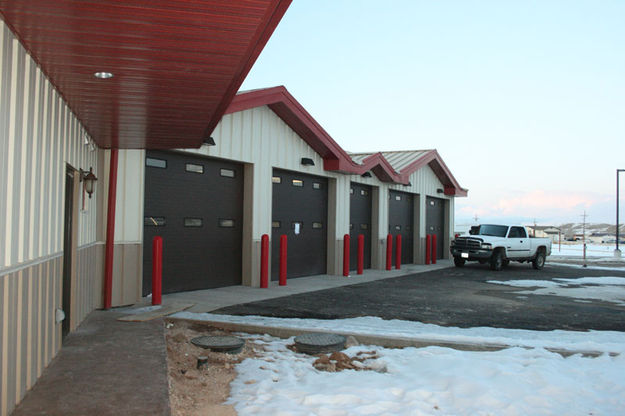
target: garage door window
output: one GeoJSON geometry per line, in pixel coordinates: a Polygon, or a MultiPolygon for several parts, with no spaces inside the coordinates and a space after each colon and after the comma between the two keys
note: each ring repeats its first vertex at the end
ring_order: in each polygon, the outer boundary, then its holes
{"type": "Polygon", "coordinates": [[[147,216],[145,217],[144,218],[144,225],[147,226],[153,226],[157,227],[161,226],[165,226],[166,222],[164,217],[155,217],[147,216]]]}
{"type": "Polygon", "coordinates": [[[316,182],[313,182],[313,189],[317,189],[317,190],[321,189],[321,184],[316,182]]]}
{"type": "Polygon", "coordinates": [[[202,218],[185,218],[184,221],[184,226],[187,227],[202,227],[203,223],[203,222],[202,218]]]}
{"type": "Polygon", "coordinates": [[[360,191],[360,193],[362,196],[366,196],[368,195],[368,191],[363,189],[363,190],[360,191]]]}
{"type": "Polygon", "coordinates": [[[272,224],[272,228],[281,228],[281,222],[279,221],[273,221],[272,224]]]}
{"type": "Polygon", "coordinates": [[[233,228],[235,225],[235,221],[232,219],[219,219],[219,227],[226,228],[233,228]]]}
{"type": "Polygon", "coordinates": [[[323,224],[320,222],[313,222],[312,224],[312,228],[315,229],[321,229],[323,228],[323,224]]]}
{"type": "Polygon", "coordinates": [[[281,177],[277,176],[273,176],[272,179],[272,183],[275,183],[280,184],[281,182],[281,177]]]}
{"type": "Polygon", "coordinates": [[[292,185],[296,187],[303,187],[304,183],[302,180],[295,179],[293,180],[292,181],[292,185]]]}
{"type": "Polygon", "coordinates": [[[360,229],[365,230],[367,230],[369,226],[368,224],[360,224],[360,229]]]}
{"type": "Polygon", "coordinates": [[[204,173],[204,166],[202,165],[187,163],[185,167],[185,170],[188,172],[202,174],[204,173]]]}
{"type": "Polygon", "coordinates": [[[163,169],[167,167],[167,161],[162,159],[152,158],[147,157],[146,160],[146,166],[151,167],[159,168],[163,168],[163,169]]]}
{"type": "Polygon", "coordinates": [[[230,169],[220,169],[220,175],[223,177],[235,178],[235,171],[230,169]]]}

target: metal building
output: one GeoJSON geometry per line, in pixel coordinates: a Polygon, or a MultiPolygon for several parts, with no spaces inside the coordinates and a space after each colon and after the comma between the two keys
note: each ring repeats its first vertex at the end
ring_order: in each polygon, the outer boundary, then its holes
{"type": "Polygon", "coordinates": [[[343,265],[343,240],[346,233],[352,237],[350,268],[356,269],[355,254],[358,234],[365,236],[365,268],[384,269],[387,235],[402,236],[401,263],[424,263],[426,234],[437,234],[437,258],[446,258],[453,231],[454,197],[466,195],[435,150],[354,154],[346,153],[282,86],[237,94],[213,133],[211,142],[196,149],[179,149],[170,152],[132,151],[135,163],[120,167],[120,177],[135,190],[132,200],[126,200],[116,217],[127,224],[126,216],[134,220],[143,207],[144,294],[148,294],[151,238],[158,233],[168,237],[164,239],[165,253],[169,249],[173,258],[183,255],[187,264],[180,268],[188,276],[194,276],[191,284],[183,283],[179,270],[163,277],[165,290],[187,290],[241,284],[259,287],[260,282],[260,241],[263,233],[271,237],[271,277],[277,280],[279,236],[288,235],[288,278],[322,274],[341,275],[343,265]],[[220,266],[233,265],[228,272],[218,273],[214,259],[220,259],[220,266]],[[226,254],[217,254],[222,246],[232,251],[226,254]],[[153,183],[158,173],[158,191],[153,183]],[[195,240],[198,232],[204,240],[195,240]]]}
{"type": "Polygon", "coordinates": [[[243,1],[160,1],[92,2],[43,0],[36,2],[3,2],[0,6],[0,291],[0,416],[8,415],[59,350],[65,333],[74,330],[93,309],[132,304],[150,291],[150,239],[155,235],[164,236],[164,290],[168,292],[241,284],[259,286],[260,241],[263,234],[271,235],[274,259],[278,235],[287,234],[289,239],[289,278],[322,273],[341,275],[344,235],[351,235],[354,255],[358,234],[365,237],[365,268],[384,268],[387,234],[403,234],[403,263],[423,263],[425,234],[439,232],[440,255],[445,256],[453,225],[453,198],[467,195],[435,150],[350,155],[344,151],[282,86],[234,95],[289,5],[291,0],[254,0],[254,7],[243,1]],[[94,192],[87,186],[89,171],[97,177],[94,192]]]}
{"type": "MultiPolygon", "coordinates": [[[[292,0],[255,0],[252,8],[249,1],[100,1],[96,2],[39,0],[0,2],[0,416],[9,414],[60,349],[64,334],[76,328],[93,309],[133,303],[141,296],[143,205],[135,205],[136,184],[116,177],[117,167],[127,172],[145,160],[143,151],[117,152],[121,149],[197,147],[213,130],[292,0]],[[90,170],[97,179],[94,193],[87,195],[86,179],[90,170]],[[126,213],[121,221],[115,221],[115,210],[126,213]],[[134,213],[125,208],[133,205],[134,213]]],[[[143,176],[140,188],[143,197],[143,176]]]]}

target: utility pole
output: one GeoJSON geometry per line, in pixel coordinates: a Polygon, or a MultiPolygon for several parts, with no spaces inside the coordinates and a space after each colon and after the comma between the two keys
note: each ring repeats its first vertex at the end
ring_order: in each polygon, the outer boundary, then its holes
{"type": "Polygon", "coordinates": [[[620,172],[625,172],[625,169],[617,169],[616,172],[616,248],[614,252],[615,257],[621,257],[621,252],[619,248],[619,176],[620,172]]]}
{"type": "Polygon", "coordinates": [[[587,267],[586,260],[586,251],[585,232],[585,228],[587,215],[585,209],[584,212],[582,216],[583,220],[583,239],[582,237],[583,243],[583,267],[587,267]]]}

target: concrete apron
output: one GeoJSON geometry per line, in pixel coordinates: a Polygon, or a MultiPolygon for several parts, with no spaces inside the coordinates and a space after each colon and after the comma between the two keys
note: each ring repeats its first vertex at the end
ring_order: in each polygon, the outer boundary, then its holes
{"type": "MultiPolygon", "coordinates": [[[[321,275],[288,279],[286,286],[279,286],[277,281],[271,281],[267,289],[239,285],[219,288],[168,294],[162,296],[163,304],[178,303],[194,303],[195,305],[186,311],[195,313],[208,312],[230,306],[304,293],[363,283],[432,271],[452,267],[453,263],[449,260],[439,260],[433,265],[402,265],[402,269],[389,271],[368,269],[361,275],[357,275],[355,271],[351,271],[349,277],[330,275],[321,275]]],[[[145,306],[150,304],[151,298],[144,298],[137,306],[145,306]]]]}
{"type": "MultiPolygon", "coordinates": [[[[175,322],[179,320],[190,321],[228,331],[252,334],[265,334],[284,339],[307,333],[321,332],[334,333],[348,337],[352,336],[362,345],[374,345],[387,348],[398,348],[413,347],[420,348],[432,346],[444,347],[464,351],[496,351],[519,346],[499,343],[478,343],[460,342],[449,340],[432,339],[413,337],[397,337],[341,331],[313,329],[302,329],[285,327],[235,323],[218,321],[171,318],[167,318],[167,321],[175,322]]],[[[545,348],[546,350],[559,354],[565,358],[576,354],[580,354],[585,357],[599,357],[605,353],[591,350],[569,350],[557,348],[545,348]]],[[[616,356],[620,353],[610,352],[609,356],[616,356]]],[[[521,346],[519,347],[528,349],[534,348],[521,346]]]]}

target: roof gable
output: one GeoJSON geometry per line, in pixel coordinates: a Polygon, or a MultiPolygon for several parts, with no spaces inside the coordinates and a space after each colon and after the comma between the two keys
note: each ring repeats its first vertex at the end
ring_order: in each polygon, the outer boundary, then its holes
{"type": "Polygon", "coordinates": [[[423,150],[400,152],[384,152],[349,154],[343,149],[338,144],[287,90],[283,85],[270,88],[241,92],[235,96],[225,113],[228,114],[266,105],[324,159],[324,170],[361,175],[369,171],[373,172],[382,182],[402,184],[408,184],[411,174],[425,166],[430,167],[444,186],[444,194],[452,196],[467,196],[467,190],[461,187],[441,158],[436,150],[423,150]]]}

